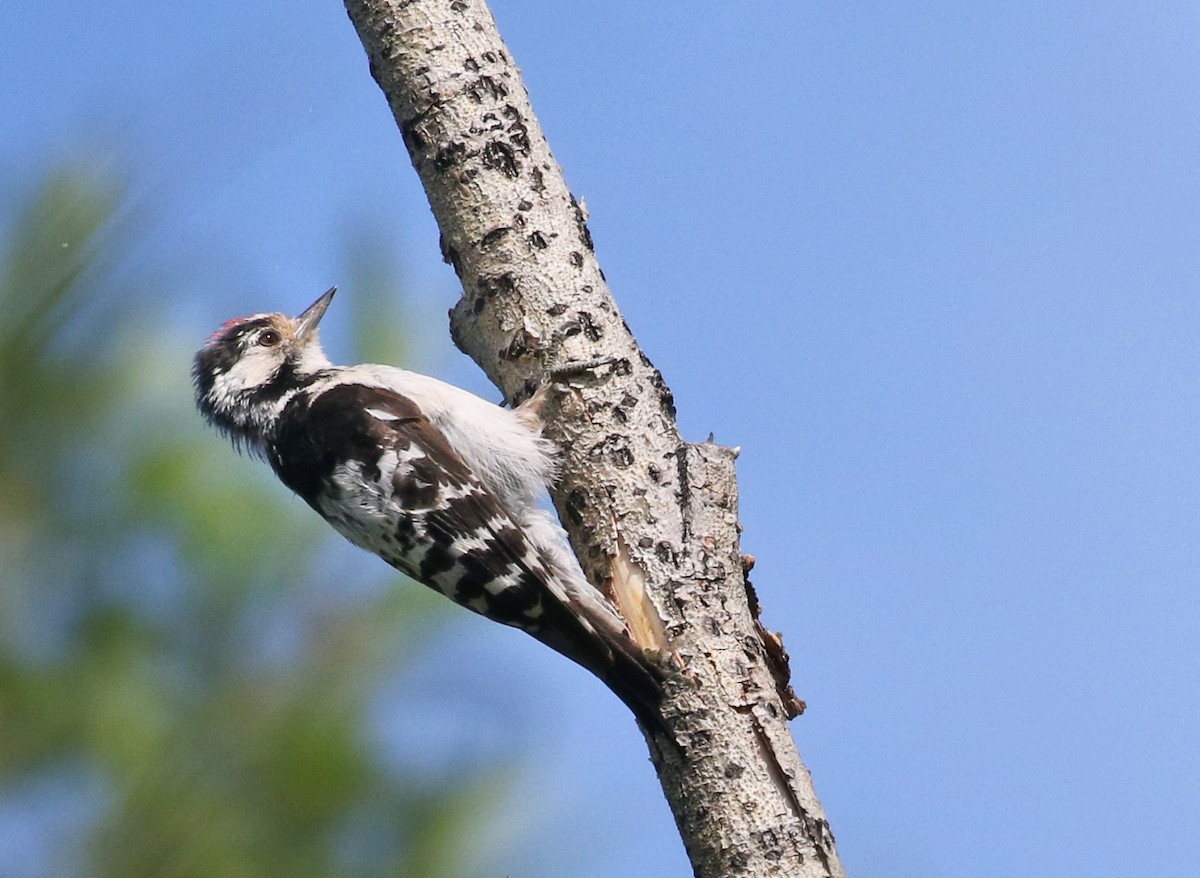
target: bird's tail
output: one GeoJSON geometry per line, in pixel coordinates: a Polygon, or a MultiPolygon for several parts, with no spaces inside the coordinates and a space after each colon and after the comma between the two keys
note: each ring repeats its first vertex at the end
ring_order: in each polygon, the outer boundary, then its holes
{"type": "MultiPolygon", "coordinates": [[[[588,618],[589,614],[577,606],[562,605],[560,613],[547,614],[544,626],[532,635],[591,672],[608,686],[631,711],[646,730],[657,736],[666,734],[661,711],[665,683],[670,673],[669,669],[637,644],[622,628],[616,629],[607,618],[588,618]]],[[[612,619],[619,621],[614,612],[612,619]]]]}
{"type": "Polygon", "coordinates": [[[551,579],[550,588],[562,611],[554,620],[547,618],[535,637],[587,669],[602,680],[629,708],[648,730],[665,731],[660,710],[664,692],[663,685],[670,672],[668,668],[640,646],[630,635],[625,622],[605,596],[588,581],[568,543],[564,531],[548,510],[533,507],[522,511],[522,524],[528,536],[538,546],[541,559],[551,579]]]}

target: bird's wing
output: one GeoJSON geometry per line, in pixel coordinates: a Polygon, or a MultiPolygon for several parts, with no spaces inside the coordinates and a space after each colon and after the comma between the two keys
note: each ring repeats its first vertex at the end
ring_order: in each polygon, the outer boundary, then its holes
{"type": "MultiPolygon", "coordinates": [[[[326,471],[319,477],[335,490],[314,490],[312,505],[354,542],[380,555],[394,566],[460,604],[497,621],[533,631],[542,626],[550,603],[567,608],[572,602],[548,570],[538,551],[501,500],[469,467],[413,400],[389,388],[359,384],[339,384],[324,390],[312,399],[304,421],[311,450],[309,461],[321,461],[326,471]],[[378,489],[355,504],[345,503],[349,483],[336,484],[338,479],[355,479],[378,489]],[[346,459],[329,459],[334,449],[346,459]],[[335,502],[320,502],[332,493],[335,502]]],[[[572,613],[587,630],[592,628],[583,615],[572,613]]]]}
{"type": "Polygon", "coordinates": [[[390,564],[460,604],[495,621],[517,627],[601,677],[644,722],[656,724],[663,672],[624,632],[591,622],[592,610],[572,598],[549,571],[537,548],[501,501],[469,467],[414,401],[391,389],[359,384],[344,384],[325,389],[311,398],[304,417],[284,418],[279,443],[298,450],[287,462],[280,453],[271,457],[281,478],[351,541],[379,555],[390,564]]]}

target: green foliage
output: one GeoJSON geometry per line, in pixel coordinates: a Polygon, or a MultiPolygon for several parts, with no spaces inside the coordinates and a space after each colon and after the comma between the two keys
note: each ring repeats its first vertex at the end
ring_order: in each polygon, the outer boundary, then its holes
{"type": "MultiPolygon", "coordinates": [[[[25,815],[29,831],[49,833],[56,825],[32,813],[39,789],[73,805],[77,820],[48,838],[37,872],[102,876],[410,876],[422,878],[462,875],[477,854],[478,828],[504,788],[503,773],[416,778],[383,760],[363,723],[379,682],[437,621],[437,605],[416,587],[387,587],[377,564],[361,576],[376,587],[337,588],[350,579],[330,565],[327,527],[277,485],[261,465],[236,455],[202,427],[190,404],[190,350],[144,321],[151,303],[114,272],[133,229],[120,222],[121,187],[67,168],[50,177],[12,222],[0,261],[0,518],[0,815],[25,815]]],[[[0,875],[26,874],[12,858],[0,863],[0,875]]],[[[398,342],[377,332],[367,340],[374,349],[398,342]]],[[[359,314],[364,328],[384,324],[359,314]]]]}

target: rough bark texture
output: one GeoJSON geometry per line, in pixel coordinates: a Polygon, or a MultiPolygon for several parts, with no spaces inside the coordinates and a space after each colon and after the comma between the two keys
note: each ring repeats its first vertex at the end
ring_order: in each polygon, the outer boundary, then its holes
{"type": "Polygon", "coordinates": [[[687,445],[678,434],[672,397],[660,374],[640,350],[615,305],[594,254],[585,215],[570,193],[534,116],[524,86],[487,8],[480,0],[345,0],[369,58],[371,71],[387,98],[441,230],[443,254],[462,280],[463,296],[451,313],[452,335],[512,401],[528,393],[548,371],[563,374],[550,397],[547,434],[564,450],[562,476],[553,497],[590,579],[611,593],[643,646],[658,650],[683,669],[671,679],[663,710],[668,736],[646,735],[651,754],[697,876],[842,876],[827,821],[788,730],[787,717],[797,706],[781,675],[781,648],[758,624],[739,549],[734,451],[713,444],[687,445]]]}

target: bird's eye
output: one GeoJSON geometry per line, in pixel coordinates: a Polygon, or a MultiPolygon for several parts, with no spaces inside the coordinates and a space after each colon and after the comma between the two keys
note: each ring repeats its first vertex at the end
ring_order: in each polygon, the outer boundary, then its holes
{"type": "Polygon", "coordinates": [[[260,333],[257,338],[258,345],[269,347],[277,345],[281,339],[280,335],[276,330],[267,329],[260,333]]]}

